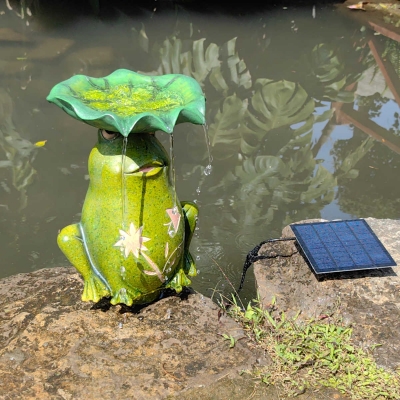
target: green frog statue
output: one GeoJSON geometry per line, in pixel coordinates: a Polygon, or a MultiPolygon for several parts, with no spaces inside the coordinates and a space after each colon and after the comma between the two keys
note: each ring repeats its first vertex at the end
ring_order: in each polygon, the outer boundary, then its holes
{"type": "Polygon", "coordinates": [[[162,289],[171,288],[178,292],[191,283],[189,278],[196,275],[195,264],[188,248],[196,225],[198,210],[195,204],[190,202],[179,202],[169,173],[170,161],[167,153],[154,134],[155,129],[171,133],[176,123],[187,122],[204,125],[205,99],[199,84],[192,78],[178,74],[152,77],[139,74],[126,70],[118,70],[104,78],[94,78],[78,75],[56,85],[47,98],[75,118],[98,128],[98,142],[91,152],[88,165],[90,181],[82,212],[81,222],[67,226],[58,234],[58,244],[68,259],[83,276],[84,284],[82,300],[98,302],[102,297],[111,297],[111,304],[123,303],[127,305],[148,303],[159,297],[162,289]]]}

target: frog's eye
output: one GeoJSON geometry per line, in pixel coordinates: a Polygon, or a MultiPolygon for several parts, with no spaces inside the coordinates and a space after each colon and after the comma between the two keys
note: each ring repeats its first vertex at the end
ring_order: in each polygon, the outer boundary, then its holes
{"type": "Polygon", "coordinates": [[[102,130],[101,133],[103,138],[108,141],[112,141],[116,139],[120,134],[116,132],[106,131],[108,130],[102,130]]]}

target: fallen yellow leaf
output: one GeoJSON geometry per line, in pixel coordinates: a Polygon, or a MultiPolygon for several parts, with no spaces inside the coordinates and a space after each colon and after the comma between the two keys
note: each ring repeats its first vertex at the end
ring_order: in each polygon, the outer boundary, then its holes
{"type": "Polygon", "coordinates": [[[45,146],[45,145],[47,141],[48,140],[42,140],[44,141],[39,141],[34,144],[34,146],[38,147],[42,147],[45,146]]]}

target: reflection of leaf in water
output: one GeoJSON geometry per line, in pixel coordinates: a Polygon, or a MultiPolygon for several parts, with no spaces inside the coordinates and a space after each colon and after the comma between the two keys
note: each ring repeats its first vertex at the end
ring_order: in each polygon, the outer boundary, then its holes
{"type": "Polygon", "coordinates": [[[161,63],[157,71],[158,75],[167,74],[183,74],[194,77],[199,83],[203,83],[206,78],[213,67],[219,66],[220,62],[218,58],[219,54],[219,48],[216,44],[212,43],[204,50],[204,38],[191,42],[191,50],[183,51],[183,43],[181,39],[174,37],[170,38],[167,38],[159,49],[159,55],[161,63]]]}
{"type": "Polygon", "coordinates": [[[339,59],[338,48],[330,44],[320,43],[314,47],[310,55],[304,56],[301,62],[309,66],[300,70],[307,71],[307,76],[299,77],[299,79],[310,95],[319,100],[328,100],[340,102],[350,103],[354,101],[354,93],[345,90],[346,86],[357,81],[361,76],[361,74],[352,74],[346,73],[345,64],[339,59]]]}
{"type": "Polygon", "coordinates": [[[272,222],[274,211],[279,205],[280,200],[290,202],[289,198],[284,196],[282,184],[283,179],[289,175],[290,171],[280,158],[272,156],[260,156],[253,159],[246,159],[242,166],[236,168],[235,174],[241,181],[241,189],[237,194],[241,201],[241,206],[244,206],[245,212],[245,218],[242,220],[245,225],[249,225],[253,223],[268,222],[272,222]],[[266,211],[262,205],[268,197],[271,201],[266,211]]]}
{"type": "MultiPolygon", "coordinates": [[[[337,55],[330,46],[324,43],[322,43],[315,46],[312,51],[311,56],[311,63],[312,71],[316,78],[321,82],[330,82],[339,78],[341,81],[344,77],[343,74],[344,68],[337,55]]],[[[341,83],[344,85],[345,81],[341,83]]]]}
{"type": "Polygon", "coordinates": [[[240,151],[247,156],[255,153],[264,139],[271,130],[289,126],[306,120],[305,124],[299,129],[295,136],[300,135],[311,130],[314,120],[313,114],[314,108],[314,102],[300,86],[292,82],[284,81],[274,81],[260,78],[255,85],[256,91],[251,99],[252,111],[247,106],[247,101],[242,101],[235,95],[226,98],[222,107],[222,111],[218,111],[214,122],[210,127],[211,144],[214,148],[214,155],[222,160],[236,154],[240,151]]]}
{"type": "Polygon", "coordinates": [[[210,75],[210,82],[217,91],[222,92],[226,96],[230,87],[240,87],[242,86],[246,89],[250,89],[252,85],[252,81],[251,76],[243,59],[240,59],[236,49],[236,38],[233,38],[224,44],[221,48],[221,64],[213,68],[210,75]],[[223,70],[224,67],[229,70],[229,74],[224,75],[223,70]]]}
{"type": "Polygon", "coordinates": [[[12,167],[12,183],[15,189],[19,191],[21,195],[20,204],[21,209],[25,208],[27,203],[26,189],[33,181],[36,171],[31,164],[35,157],[37,148],[29,141],[22,138],[15,128],[12,121],[12,101],[6,90],[0,89],[0,146],[8,160],[0,162],[5,166],[12,167]]]}
{"type": "Polygon", "coordinates": [[[228,158],[237,154],[241,146],[242,139],[241,134],[242,129],[240,125],[247,107],[247,102],[242,100],[235,95],[232,95],[225,99],[222,106],[222,110],[218,110],[213,123],[210,125],[209,132],[211,146],[215,149],[215,156],[221,159],[228,158]]]}
{"type": "Polygon", "coordinates": [[[285,157],[269,156],[259,156],[246,159],[241,166],[237,166],[233,172],[229,171],[222,179],[220,183],[210,190],[215,191],[222,191],[223,197],[231,199],[230,209],[232,213],[232,219],[242,226],[256,226],[262,223],[272,223],[278,216],[281,221],[277,224],[281,226],[283,219],[286,224],[294,221],[289,215],[294,210],[313,210],[317,212],[326,204],[333,200],[336,178],[322,166],[319,166],[314,174],[316,164],[311,151],[311,134],[309,133],[300,139],[309,141],[308,145],[296,151],[290,151],[290,146],[286,146],[285,157]]]}
{"type": "Polygon", "coordinates": [[[333,190],[337,183],[334,177],[326,168],[321,165],[319,165],[316,173],[309,183],[309,186],[307,190],[301,194],[300,199],[306,203],[310,203],[319,199],[323,199],[324,203],[327,204],[331,202],[334,197],[334,190],[333,190]]]}
{"type": "Polygon", "coordinates": [[[256,114],[248,113],[249,119],[254,126],[265,131],[269,131],[273,129],[298,123],[308,118],[314,111],[315,104],[304,89],[299,85],[293,82],[283,80],[281,81],[275,81],[267,79],[258,79],[255,84],[256,91],[251,100],[251,104],[256,114]]]}
{"type": "Polygon", "coordinates": [[[358,171],[354,169],[356,165],[372,148],[376,142],[372,137],[369,137],[363,141],[356,149],[348,154],[344,159],[340,165],[338,171],[337,169],[336,174],[340,179],[344,178],[353,179],[358,176],[358,171]]]}
{"type": "Polygon", "coordinates": [[[207,77],[214,88],[225,96],[228,94],[229,89],[242,87],[246,89],[250,89],[252,85],[251,76],[243,59],[240,58],[236,50],[236,38],[232,38],[220,47],[214,43],[210,43],[205,49],[205,39],[183,41],[176,37],[166,38],[162,46],[155,45],[156,53],[160,59],[160,65],[155,73],[160,75],[173,73],[191,76],[196,79],[199,83],[204,84],[207,77]]]}

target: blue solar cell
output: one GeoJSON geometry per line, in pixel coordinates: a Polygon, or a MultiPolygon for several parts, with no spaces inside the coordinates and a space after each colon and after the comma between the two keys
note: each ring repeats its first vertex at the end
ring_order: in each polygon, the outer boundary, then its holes
{"type": "Polygon", "coordinates": [[[363,219],[354,220],[325,222],[302,224],[296,224],[290,225],[293,231],[299,244],[314,270],[317,274],[344,271],[379,268],[395,266],[395,262],[369,226],[363,219]]]}

